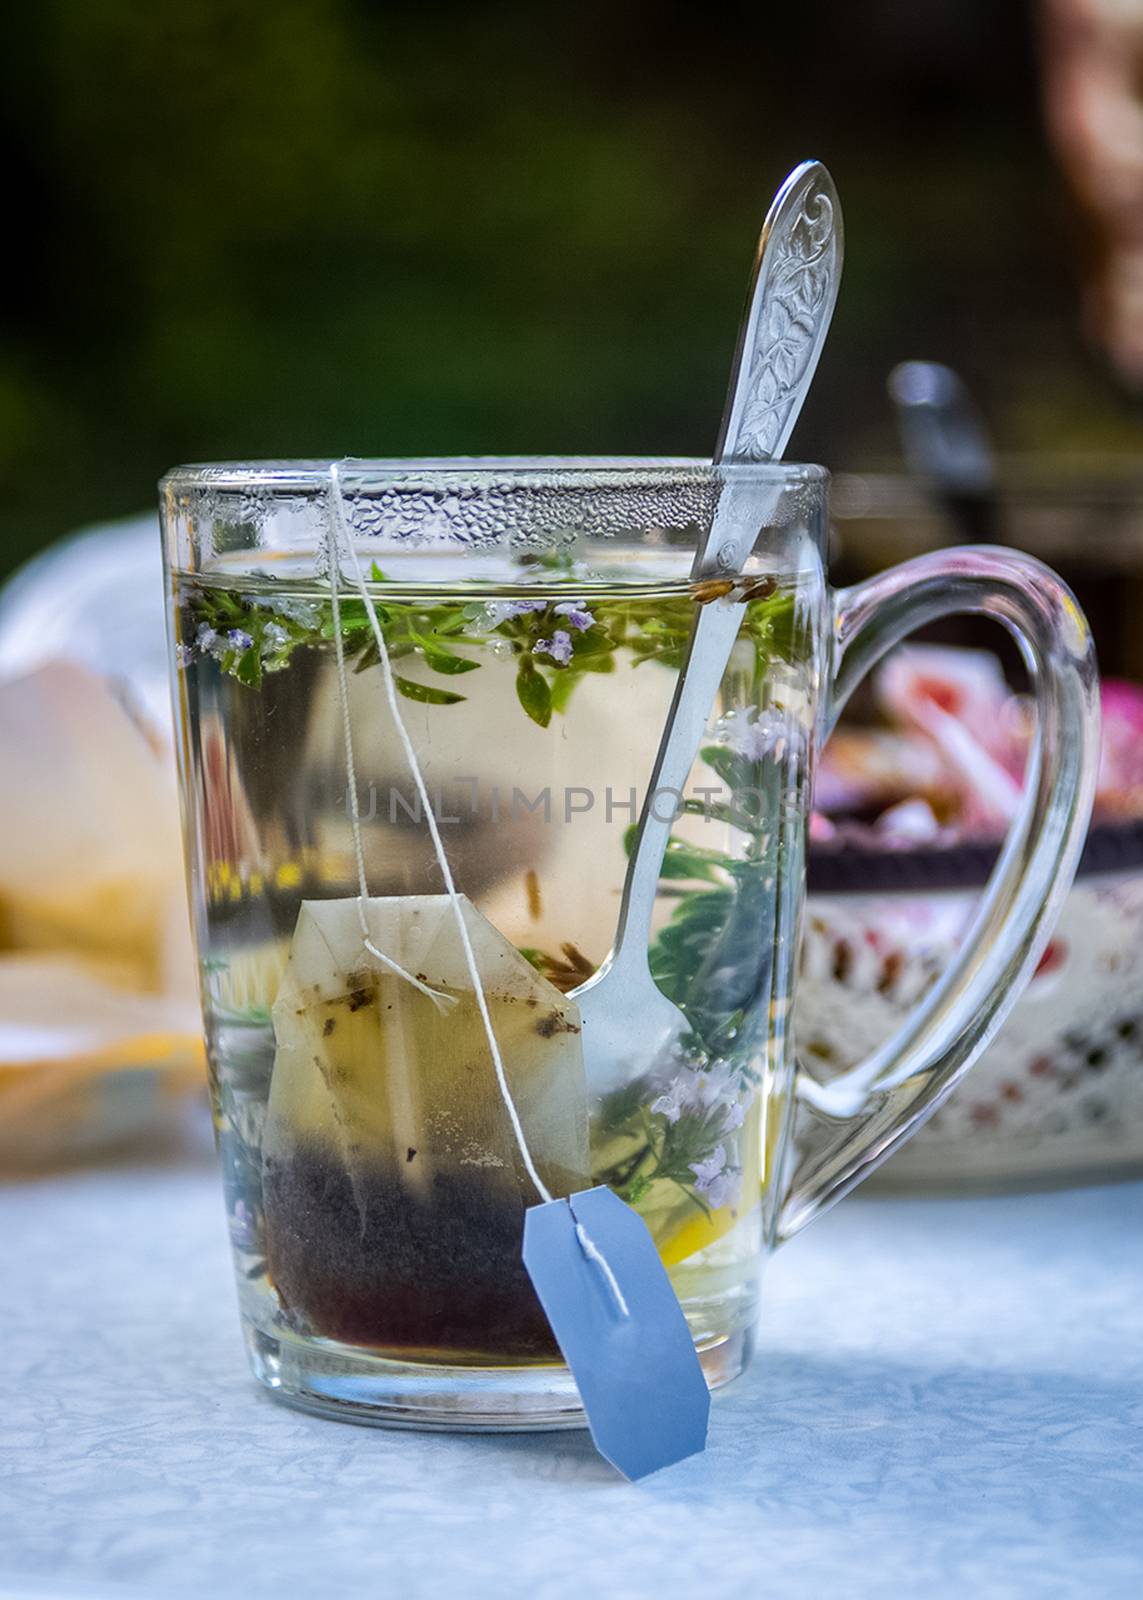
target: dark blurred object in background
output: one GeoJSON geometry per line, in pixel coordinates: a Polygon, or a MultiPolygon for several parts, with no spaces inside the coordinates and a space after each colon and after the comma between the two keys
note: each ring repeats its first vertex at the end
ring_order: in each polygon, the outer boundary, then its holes
{"type": "MultiPolygon", "coordinates": [[[[1143,507],[1143,464],[1128,458],[1000,457],[997,482],[997,531],[999,541],[1030,552],[1058,571],[1073,590],[1095,633],[1102,675],[1143,683],[1143,507]]],[[[900,473],[854,473],[835,478],[832,501],[835,530],[830,572],[837,582],[850,583],[924,551],[959,542],[963,536],[957,524],[921,484],[900,473]]],[[[994,651],[1000,655],[1015,686],[1025,681],[1018,650],[991,618],[972,618],[925,630],[922,638],[994,651]]],[[[869,697],[858,692],[853,710],[868,709],[869,697]]]]}
{"type": "Polygon", "coordinates": [[[753,243],[767,199],[785,171],[807,154],[828,160],[846,201],[847,279],[822,373],[792,447],[797,455],[861,467],[896,453],[884,374],[909,354],[945,360],[961,371],[1006,450],[1133,447],[1137,430],[1123,395],[1082,345],[1066,193],[1041,126],[1035,10],[986,0],[820,0],[810,20],[798,9],[724,4],[716,27],[682,4],[592,0],[558,20],[529,4],[374,5],[366,0],[183,0],[178,6],[142,7],[119,0],[42,0],[9,16],[0,111],[9,224],[0,315],[0,573],[56,534],[148,505],[158,473],[177,460],[250,456],[516,451],[709,452],[753,243]]]}

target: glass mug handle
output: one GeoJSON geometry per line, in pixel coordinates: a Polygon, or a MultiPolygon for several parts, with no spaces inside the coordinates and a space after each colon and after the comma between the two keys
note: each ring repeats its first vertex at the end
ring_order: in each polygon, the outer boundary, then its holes
{"type": "Polygon", "coordinates": [[[980,613],[1002,622],[1015,637],[1027,667],[1037,715],[1022,804],[964,940],[946,972],[890,1039],[869,1058],[828,1083],[818,1083],[800,1063],[796,1070],[793,1151],[777,1220],[777,1239],[788,1238],[872,1171],[935,1109],[983,1051],[1012,1006],[1040,957],[1077,864],[1093,801],[1099,749],[1098,681],[1092,639],[1084,616],[1063,581],[1033,557],[994,547],[964,547],[921,556],[834,595],[834,657],[821,734],[825,740],[858,681],[889,649],[919,627],[953,613],[980,613]]]}

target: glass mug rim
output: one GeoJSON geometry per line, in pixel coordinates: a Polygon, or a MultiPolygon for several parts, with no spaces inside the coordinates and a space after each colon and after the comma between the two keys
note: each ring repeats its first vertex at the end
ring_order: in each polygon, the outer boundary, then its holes
{"type": "Polygon", "coordinates": [[[716,463],[702,457],[521,455],[507,456],[305,458],[193,463],[172,467],[159,481],[160,492],[237,489],[287,492],[328,491],[330,468],[336,464],[356,494],[401,485],[455,487],[461,479],[478,491],[509,481],[537,486],[552,478],[564,484],[568,478],[594,482],[601,489],[623,490],[723,480],[786,489],[808,485],[829,485],[831,473],[817,463],[740,461],[716,463]]]}

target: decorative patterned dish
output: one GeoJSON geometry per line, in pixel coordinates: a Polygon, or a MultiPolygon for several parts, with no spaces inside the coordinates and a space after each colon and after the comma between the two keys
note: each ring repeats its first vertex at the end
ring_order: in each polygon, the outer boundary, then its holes
{"type": "MultiPolygon", "coordinates": [[[[977,894],[997,856],[995,837],[1022,775],[1029,730],[995,660],[978,652],[921,646],[902,651],[881,670],[875,695],[882,725],[843,728],[821,762],[809,864],[809,901],[797,1006],[798,1048],[813,1071],[823,1078],[853,1065],[889,1036],[921,994],[938,978],[972,918],[977,894]]],[[[1077,878],[1038,972],[995,1041],[958,1090],[879,1175],[882,1184],[940,1186],[1065,1180],[1143,1171],[1143,691],[1114,681],[1104,689],[1104,750],[1096,815],[1077,878]]]]}

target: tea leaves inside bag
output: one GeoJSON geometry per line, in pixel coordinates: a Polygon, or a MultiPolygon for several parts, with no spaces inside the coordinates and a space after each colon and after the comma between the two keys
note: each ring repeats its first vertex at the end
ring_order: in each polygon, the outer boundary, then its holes
{"type": "MultiPolygon", "coordinates": [[[[372,897],[364,903],[372,943],[443,998],[434,999],[364,951],[357,899],[303,902],[273,1015],[276,1046],[263,1148],[263,1184],[269,1271],[285,1310],[299,1328],[351,1343],[400,1352],[554,1358],[555,1346],[519,1257],[524,1211],[535,1199],[497,1084],[452,908],[447,896],[372,897]]],[[[512,1095],[538,1169],[552,1194],[565,1195],[590,1185],[587,1099],[577,1007],[538,973],[463,896],[459,898],[512,1095]]]]}

